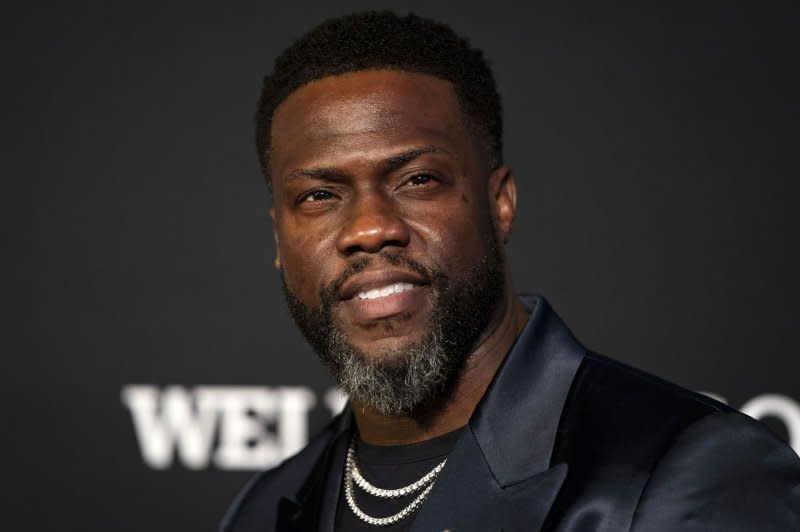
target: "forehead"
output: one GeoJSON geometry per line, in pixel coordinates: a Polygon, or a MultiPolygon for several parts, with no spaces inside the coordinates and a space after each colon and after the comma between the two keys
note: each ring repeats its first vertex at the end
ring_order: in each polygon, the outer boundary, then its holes
{"type": "Polygon", "coordinates": [[[297,90],[279,105],[273,116],[271,136],[271,161],[273,178],[277,177],[286,166],[299,166],[352,157],[366,157],[408,145],[431,145],[453,152],[474,148],[469,138],[454,87],[450,82],[429,75],[389,70],[369,70],[328,77],[310,83],[297,90]]]}

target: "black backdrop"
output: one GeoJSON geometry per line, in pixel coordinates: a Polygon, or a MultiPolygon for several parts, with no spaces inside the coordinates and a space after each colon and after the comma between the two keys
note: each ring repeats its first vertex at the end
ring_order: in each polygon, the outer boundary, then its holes
{"type": "MultiPolygon", "coordinates": [[[[250,462],[270,464],[328,417],[323,397],[331,382],[288,319],[272,263],[273,246],[267,211],[268,197],[257,167],[250,122],[261,79],[280,50],[320,19],[375,6],[372,2],[271,4],[266,2],[97,5],[52,2],[4,11],[3,81],[4,269],[3,397],[6,410],[3,529],[99,531],[211,530],[252,469],[245,466],[247,448],[265,451],[250,462]],[[171,418],[187,449],[174,456],[165,419],[171,418]]],[[[505,104],[507,159],[517,172],[521,208],[509,255],[519,291],[544,293],[586,345],[694,389],[714,392],[738,408],[748,402],[782,436],[800,443],[798,240],[798,19],[790,3],[716,2],[685,8],[546,7],[469,1],[453,6],[438,1],[383,4],[444,20],[484,50],[494,66],[505,104]]]]}

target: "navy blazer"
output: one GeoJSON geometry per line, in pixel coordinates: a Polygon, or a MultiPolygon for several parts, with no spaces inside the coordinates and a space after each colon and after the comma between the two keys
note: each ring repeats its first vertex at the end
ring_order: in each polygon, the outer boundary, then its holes
{"type": "MultiPolygon", "coordinates": [[[[532,315],[455,445],[435,485],[414,519],[413,531],[628,531],[773,531],[800,530],[800,461],[795,453],[754,420],[710,399],[584,349],[542,297],[522,298],[532,315]]],[[[301,451],[278,467],[254,478],[229,509],[220,529],[225,532],[306,531],[333,531],[346,450],[354,424],[348,407],[301,451]]]]}

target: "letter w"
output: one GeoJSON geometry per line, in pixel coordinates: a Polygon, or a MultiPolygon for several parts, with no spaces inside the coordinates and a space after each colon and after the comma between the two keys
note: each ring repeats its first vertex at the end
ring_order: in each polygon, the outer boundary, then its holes
{"type": "Polygon", "coordinates": [[[122,401],[130,410],[143,459],[147,465],[155,469],[166,469],[172,464],[175,448],[180,459],[189,469],[200,469],[206,467],[211,454],[219,408],[213,397],[201,393],[194,394],[179,386],[168,387],[162,392],[154,386],[142,385],[129,385],[122,389],[122,401]]]}

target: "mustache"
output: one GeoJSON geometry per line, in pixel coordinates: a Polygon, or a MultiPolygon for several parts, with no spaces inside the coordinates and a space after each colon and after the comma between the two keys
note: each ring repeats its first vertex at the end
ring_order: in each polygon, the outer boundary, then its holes
{"type": "Polygon", "coordinates": [[[347,265],[343,272],[320,290],[320,298],[324,306],[332,304],[341,288],[351,277],[380,262],[388,265],[405,267],[415,272],[428,284],[440,283],[447,278],[442,272],[432,269],[402,254],[383,251],[374,256],[362,256],[347,265]]]}

